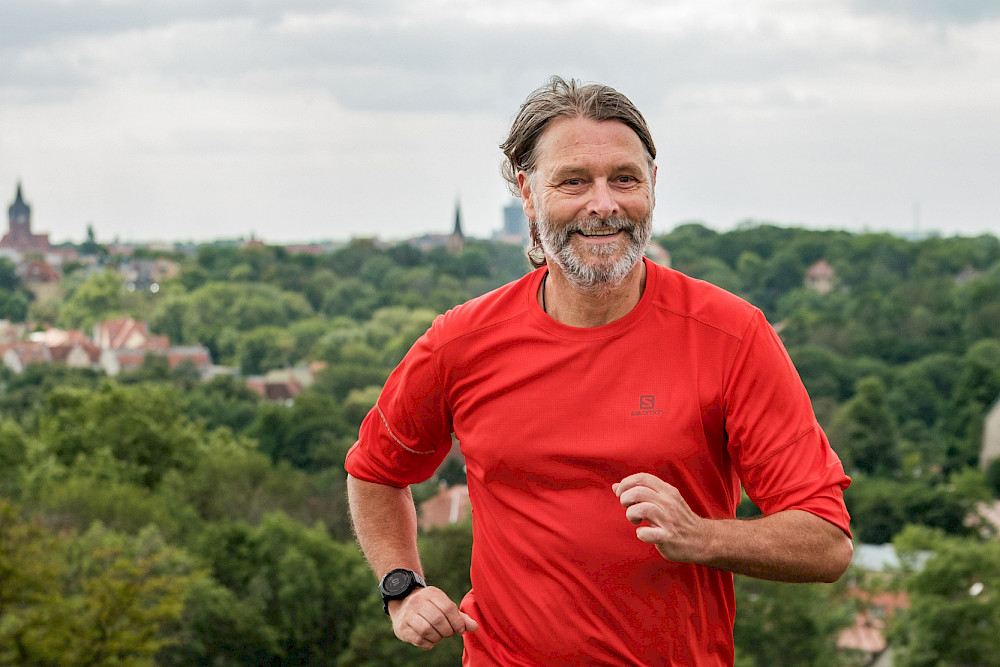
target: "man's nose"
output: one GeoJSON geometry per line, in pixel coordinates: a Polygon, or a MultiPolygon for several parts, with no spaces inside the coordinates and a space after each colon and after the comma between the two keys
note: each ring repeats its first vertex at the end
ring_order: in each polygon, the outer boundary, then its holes
{"type": "Polygon", "coordinates": [[[589,206],[589,214],[604,219],[609,217],[618,215],[619,211],[614,192],[607,181],[599,181],[595,181],[592,191],[592,196],[589,206]]]}

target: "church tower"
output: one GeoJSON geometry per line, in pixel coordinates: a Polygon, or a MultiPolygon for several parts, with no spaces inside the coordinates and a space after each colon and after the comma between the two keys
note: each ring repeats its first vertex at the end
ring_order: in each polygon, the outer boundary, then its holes
{"type": "Polygon", "coordinates": [[[8,210],[9,230],[0,241],[0,247],[12,248],[25,251],[36,251],[45,252],[51,248],[47,234],[36,235],[31,230],[31,208],[24,200],[20,181],[17,188],[14,202],[10,206],[8,210]]]}
{"type": "Polygon", "coordinates": [[[460,254],[464,248],[465,238],[462,229],[460,203],[456,199],[454,229],[448,241],[447,246],[448,251],[454,254],[460,254]]]}

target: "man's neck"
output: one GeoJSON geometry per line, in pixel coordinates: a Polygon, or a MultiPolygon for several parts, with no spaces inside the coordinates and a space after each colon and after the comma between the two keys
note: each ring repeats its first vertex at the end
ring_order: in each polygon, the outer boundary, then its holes
{"type": "Polygon", "coordinates": [[[560,269],[552,263],[549,264],[549,272],[539,291],[538,300],[549,316],[563,324],[575,327],[593,327],[605,325],[624,317],[637,305],[645,288],[646,276],[645,263],[640,260],[619,285],[596,291],[581,288],[569,281],[560,269]]]}

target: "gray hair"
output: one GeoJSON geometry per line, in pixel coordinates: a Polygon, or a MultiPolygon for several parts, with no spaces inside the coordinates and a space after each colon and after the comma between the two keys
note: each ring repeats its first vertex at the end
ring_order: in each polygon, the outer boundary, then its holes
{"type": "MultiPolygon", "coordinates": [[[[508,137],[500,146],[506,158],[501,165],[501,173],[513,195],[519,196],[518,172],[523,171],[530,176],[534,171],[537,161],[536,144],[550,121],[562,117],[575,118],[580,117],[596,121],[618,120],[632,129],[638,136],[646,150],[650,171],[653,167],[656,151],[651,133],[642,114],[627,97],[610,86],[599,84],[582,84],[575,79],[565,80],[558,76],[552,76],[546,84],[532,92],[522,105],[512,124],[508,137]]],[[[533,266],[539,267],[545,264],[535,222],[529,221],[531,240],[526,253],[533,266]]]]}

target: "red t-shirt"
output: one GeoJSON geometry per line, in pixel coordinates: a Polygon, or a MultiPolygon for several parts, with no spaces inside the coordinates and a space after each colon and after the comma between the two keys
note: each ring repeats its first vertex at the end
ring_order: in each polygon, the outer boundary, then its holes
{"type": "Polygon", "coordinates": [[[359,479],[401,487],[428,479],[449,450],[453,430],[465,455],[473,517],[472,589],[460,606],[481,625],[477,632],[465,634],[465,665],[732,665],[734,605],[733,575],[710,567],[665,561],[652,545],[639,541],[610,485],[635,472],[651,472],[676,487],[697,515],[731,519],[740,500],[740,481],[764,515],[793,508],[811,512],[850,532],[842,491],[850,482],[817,423],[807,395],[775,332],[757,308],[717,288],[647,261],[646,288],[637,306],[627,316],[607,325],[583,329],[561,325],[543,312],[535,299],[544,269],[439,316],[391,375],[347,457],[346,470],[359,479]]]}

